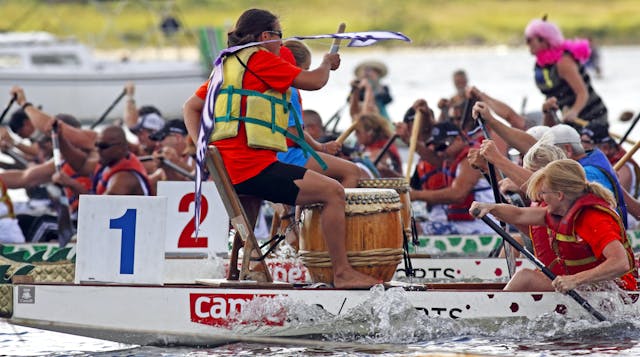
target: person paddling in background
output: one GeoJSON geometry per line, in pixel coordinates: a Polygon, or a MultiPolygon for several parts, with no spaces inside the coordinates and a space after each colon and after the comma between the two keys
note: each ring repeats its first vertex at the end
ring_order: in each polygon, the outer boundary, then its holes
{"type": "Polygon", "coordinates": [[[557,107],[562,110],[564,120],[569,122],[578,119],[608,123],[607,107],[592,86],[590,78],[584,66],[590,55],[589,41],[583,39],[565,40],[561,31],[557,25],[546,20],[546,16],[542,19],[535,19],[529,22],[524,32],[529,49],[531,54],[536,56],[536,62],[534,71],[536,84],[542,93],[548,98],[553,97],[557,98],[557,107]]]}
{"type": "Polygon", "coordinates": [[[453,78],[453,82],[456,92],[450,99],[442,98],[438,101],[437,105],[440,110],[439,122],[450,120],[452,116],[456,116],[453,112],[464,104],[467,98],[465,93],[468,85],[468,78],[466,72],[461,69],[454,71],[452,78],[453,78]]]}
{"type": "Polygon", "coordinates": [[[68,133],[65,127],[60,128],[59,138],[61,154],[77,173],[83,175],[92,175],[92,192],[101,195],[151,195],[155,194],[145,170],[135,154],[130,153],[124,130],[118,126],[106,126],[98,135],[95,145],[98,155],[80,150],[72,145],[67,138],[68,133]]]}
{"type": "Polygon", "coordinates": [[[504,288],[510,291],[558,291],[563,293],[582,285],[606,281],[614,281],[627,290],[637,290],[637,269],[626,231],[618,215],[614,210],[616,202],[611,193],[600,184],[586,181],[584,169],[575,161],[568,159],[553,161],[532,175],[527,188],[527,195],[533,200],[544,202],[547,207],[531,207],[521,208],[510,205],[478,202],[473,202],[469,212],[479,217],[490,213],[501,220],[512,224],[537,226],[544,225],[548,227],[550,243],[556,255],[555,259],[550,265],[560,264],[562,273],[552,282],[539,270],[523,269],[518,271],[504,288]]]}
{"type": "MultiPolygon", "coordinates": [[[[285,94],[288,103],[291,86],[304,90],[318,90],[327,83],[330,71],[339,68],[340,54],[325,54],[322,63],[315,69],[308,72],[280,58],[282,31],[278,18],[267,10],[249,9],[240,16],[233,30],[228,33],[228,45],[232,47],[257,42],[261,44],[244,48],[224,58],[222,65],[225,74],[221,87],[247,90],[243,94],[223,92],[212,99],[217,120],[209,142],[217,147],[237,193],[256,196],[273,202],[293,205],[324,204],[320,219],[332,264],[334,278],[333,283],[336,288],[358,288],[371,287],[381,281],[353,269],[347,259],[345,242],[346,232],[344,188],[338,181],[303,167],[280,163],[276,157],[276,152],[286,150],[285,135],[270,130],[258,131],[263,127],[257,122],[244,121],[249,116],[269,125],[274,121],[283,129],[287,128],[289,105],[286,109],[280,100],[272,111],[271,101],[260,98],[281,99],[285,94]],[[223,121],[230,116],[238,119],[231,121],[223,121]],[[227,107],[228,99],[238,99],[230,101],[231,105],[227,107]]],[[[191,138],[197,143],[201,114],[205,104],[204,95],[209,83],[205,83],[184,105],[184,118],[191,138]]]]}

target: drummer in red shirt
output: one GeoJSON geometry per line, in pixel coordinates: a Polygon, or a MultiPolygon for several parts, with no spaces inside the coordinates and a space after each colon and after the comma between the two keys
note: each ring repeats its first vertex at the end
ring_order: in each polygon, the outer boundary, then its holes
{"type": "MultiPolygon", "coordinates": [[[[339,68],[340,60],[339,54],[326,54],[319,67],[312,71],[303,70],[280,58],[279,54],[282,43],[282,31],[277,17],[266,10],[252,9],[244,12],[237,21],[235,29],[228,33],[228,46],[236,46],[262,41],[259,45],[247,47],[227,56],[223,63],[224,77],[220,92],[215,101],[215,128],[209,140],[219,150],[230,178],[238,194],[253,195],[272,202],[299,205],[322,203],[321,223],[332,264],[334,276],[333,285],[337,288],[359,288],[370,287],[381,282],[374,278],[354,270],[347,260],[345,241],[345,190],[339,182],[319,173],[300,167],[278,162],[275,152],[287,150],[285,138],[278,130],[272,131],[272,122],[286,131],[290,107],[290,86],[305,90],[318,90],[327,83],[330,71],[339,68]]],[[[186,125],[192,139],[196,142],[200,125],[200,117],[205,104],[206,83],[185,104],[183,111],[186,125]]]]}

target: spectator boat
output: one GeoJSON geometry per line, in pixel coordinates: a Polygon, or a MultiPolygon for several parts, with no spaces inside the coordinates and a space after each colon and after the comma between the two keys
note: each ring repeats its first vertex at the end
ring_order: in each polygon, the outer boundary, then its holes
{"type": "MultiPolygon", "coordinates": [[[[44,109],[48,113],[69,113],[84,121],[93,121],[100,117],[121,93],[126,82],[131,81],[136,85],[136,100],[139,105],[154,105],[168,118],[181,117],[183,102],[205,81],[208,74],[207,70],[197,61],[133,61],[129,60],[115,61],[102,60],[95,57],[90,48],[72,39],[60,39],[47,32],[10,32],[0,34],[0,99],[5,92],[7,100],[10,88],[15,85],[23,87],[30,101],[44,109]]],[[[120,103],[107,118],[112,119],[121,117],[124,103],[120,103]]]]}

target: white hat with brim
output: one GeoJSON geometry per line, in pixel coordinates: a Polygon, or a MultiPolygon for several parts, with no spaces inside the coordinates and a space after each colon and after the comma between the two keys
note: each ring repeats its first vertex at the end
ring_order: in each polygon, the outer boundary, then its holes
{"type": "Polygon", "coordinates": [[[541,137],[540,142],[544,143],[548,143],[553,145],[564,144],[581,144],[581,139],[580,134],[577,130],[570,126],[565,124],[559,124],[552,127],[541,137]]]}
{"type": "Polygon", "coordinates": [[[361,63],[356,67],[354,73],[357,77],[361,77],[362,73],[362,70],[363,72],[365,68],[370,68],[378,72],[380,77],[381,78],[386,76],[388,72],[387,66],[383,63],[379,61],[372,60],[368,60],[361,63]]]}

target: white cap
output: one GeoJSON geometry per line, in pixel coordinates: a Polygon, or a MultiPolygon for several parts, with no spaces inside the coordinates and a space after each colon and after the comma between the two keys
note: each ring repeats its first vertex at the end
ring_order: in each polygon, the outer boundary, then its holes
{"type": "Polygon", "coordinates": [[[526,131],[526,132],[537,140],[540,140],[543,135],[550,129],[550,127],[542,125],[538,125],[532,127],[527,130],[526,131]]]}
{"type": "Polygon", "coordinates": [[[143,115],[140,115],[138,119],[137,124],[129,130],[134,132],[142,128],[150,130],[153,132],[155,132],[163,128],[165,124],[164,120],[161,116],[156,113],[151,112],[143,115]]]}
{"type": "Polygon", "coordinates": [[[562,144],[581,144],[581,139],[580,135],[577,130],[570,126],[565,124],[557,124],[549,129],[541,138],[540,141],[546,143],[555,144],[553,145],[562,144]]]}

